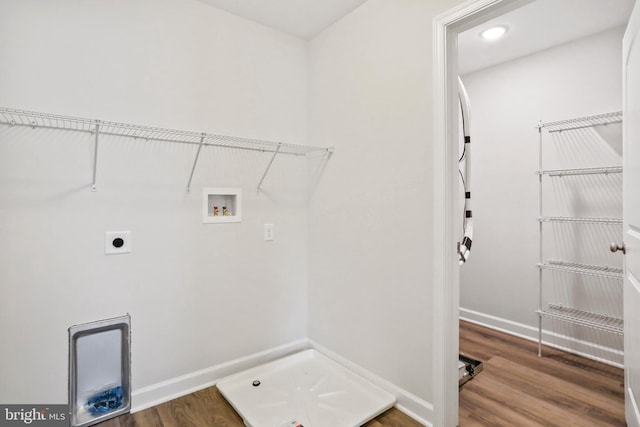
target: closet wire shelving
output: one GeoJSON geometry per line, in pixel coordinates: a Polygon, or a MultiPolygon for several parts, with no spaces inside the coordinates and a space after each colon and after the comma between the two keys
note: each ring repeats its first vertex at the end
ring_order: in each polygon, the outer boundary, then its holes
{"type": "Polygon", "coordinates": [[[567,169],[545,170],[538,172],[538,174],[547,175],[552,177],[557,176],[583,175],[604,174],[609,174],[622,173],[623,171],[622,166],[612,166],[610,167],[582,168],[567,169]]]}
{"type": "Polygon", "coordinates": [[[536,265],[541,269],[571,273],[590,276],[601,277],[623,280],[623,270],[618,268],[603,266],[570,262],[559,260],[550,260],[546,263],[540,263],[536,265]]]}
{"type": "Polygon", "coordinates": [[[98,161],[98,148],[100,136],[110,136],[125,137],[149,141],[154,141],[191,144],[198,146],[190,173],[187,185],[187,192],[190,192],[191,184],[199,158],[202,147],[221,147],[272,153],[270,160],[257,186],[259,192],[262,184],[278,154],[302,156],[315,152],[333,153],[333,147],[323,147],[302,145],[200,132],[173,129],[86,118],[0,107],[0,124],[35,128],[53,129],[82,132],[94,135],[94,149],[92,191],[96,191],[96,177],[98,161]]]}
{"type": "Polygon", "coordinates": [[[539,318],[538,329],[538,355],[542,356],[542,318],[549,318],[617,335],[623,335],[623,319],[604,314],[587,311],[551,303],[543,308],[543,270],[559,271],[564,273],[600,277],[622,282],[623,278],[623,269],[606,266],[586,264],[561,260],[552,260],[544,261],[543,244],[543,222],[560,223],[591,224],[622,225],[622,219],[616,218],[592,218],[561,216],[543,216],[543,176],[554,177],[603,174],[619,174],[624,172],[622,166],[617,165],[613,166],[582,168],[554,169],[544,170],[543,165],[543,129],[550,133],[569,131],[607,125],[622,122],[623,118],[622,112],[614,112],[604,114],[539,124],[537,128],[539,133],[539,169],[537,173],[539,180],[539,262],[537,266],[539,270],[539,297],[537,314],[539,318]]]}
{"type": "Polygon", "coordinates": [[[603,224],[622,224],[622,220],[615,218],[591,218],[569,217],[540,217],[538,220],[542,222],[548,222],[571,223],[580,223],[603,224]]]}
{"type": "Polygon", "coordinates": [[[610,333],[621,335],[623,328],[623,320],[621,319],[605,315],[561,306],[553,304],[549,304],[545,311],[545,317],[572,323],[610,333]]]}
{"type": "Polygon", "coordinates": [[[537,128],[545,128],[549,133],[560,132],[585,128],[590,128],[596,126],[605,125],[622,122],[623,115],[621,111],[617,111],[598,115],[587,116],[540,124],[537,128]]]}

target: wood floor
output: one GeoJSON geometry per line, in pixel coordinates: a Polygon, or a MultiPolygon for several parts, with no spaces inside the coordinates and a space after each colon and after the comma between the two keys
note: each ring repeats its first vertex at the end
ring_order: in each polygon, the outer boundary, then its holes
{"type": "MultiPolygon", "coordinates": [[[[538,358],[536,343],[464,322],[460,322],[460,351],[483,362],[483,371],[462,387],[460,392],[459,427],[509,427],[550,426],[574,427],[624,426],[624,394],[622,370],[553,349],[545,349],[543,358],[538,358]]],[[[102,427],[244,427],[242,420],[214,386],[136,413],[125,415],[97,424],[102,427]]],[[[418,423],[394,408],[367,423],[365,427],[421,427],[418,423]]]]}
{"type": "Polygon", "coordinates": [[[569,427],[625,426],[624,415],[624,387],[622,370],[577,356],[545,347],[542,358],[537,357],[537,343],[525,340],[465,322],[460,322],[460,351],[483,362],[483,371],[462,387],[460,392],[459,427],[489,426],[494,427],[562,426],[569,427]]]}
{"type": "MultiPolygon", "coordinates": [[[[234,427],[245,427],[243,421],[214,386],[133,414],[128,414],[97,424],[100,427],[234,427]]],[[[423,426],[393,407],[363,426],[370,427],[421,427],[423,426]]]]}

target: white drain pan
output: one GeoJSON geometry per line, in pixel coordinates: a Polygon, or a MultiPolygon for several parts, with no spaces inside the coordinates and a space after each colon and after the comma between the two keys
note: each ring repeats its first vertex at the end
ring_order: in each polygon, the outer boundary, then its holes
{"type": "Polygon", "coordinates": [[[217,385],[218,389],[240,415],[248,427],[355,427],[360,426],[395,405],[395,396],[387,392],[314,350],[306,350],[266,364],[244,371],[221,380],[217,385]]]}

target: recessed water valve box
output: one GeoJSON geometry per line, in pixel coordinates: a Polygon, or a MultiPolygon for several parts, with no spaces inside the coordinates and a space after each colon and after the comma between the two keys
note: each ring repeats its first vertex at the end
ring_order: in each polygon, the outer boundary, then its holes
{"type": "Polygon", "coordinates": [[[229,223],[242,221],[241,210],[241,188],[221,188],[203,187],[202,220],[203,223],[229,223]]]}
{"type": "Polygon", "coordinates": [[[131,252],[131,231],[115,231],[113,232],[105,232],[105,254],[122,254],[131,252]]]}

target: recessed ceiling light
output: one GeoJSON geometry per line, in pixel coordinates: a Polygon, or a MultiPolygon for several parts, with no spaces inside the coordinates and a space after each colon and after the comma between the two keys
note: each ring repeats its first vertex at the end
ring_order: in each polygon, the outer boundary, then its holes
{"type": "Polygon", "coordinates": [[[506,33],[507,29],[507,27],[503,26],[495,26],[497,27],[492,27],[486,30],[485,30],[481,33],[481,37],[486,40],[495,40],[500,38],[506,33]]]}

